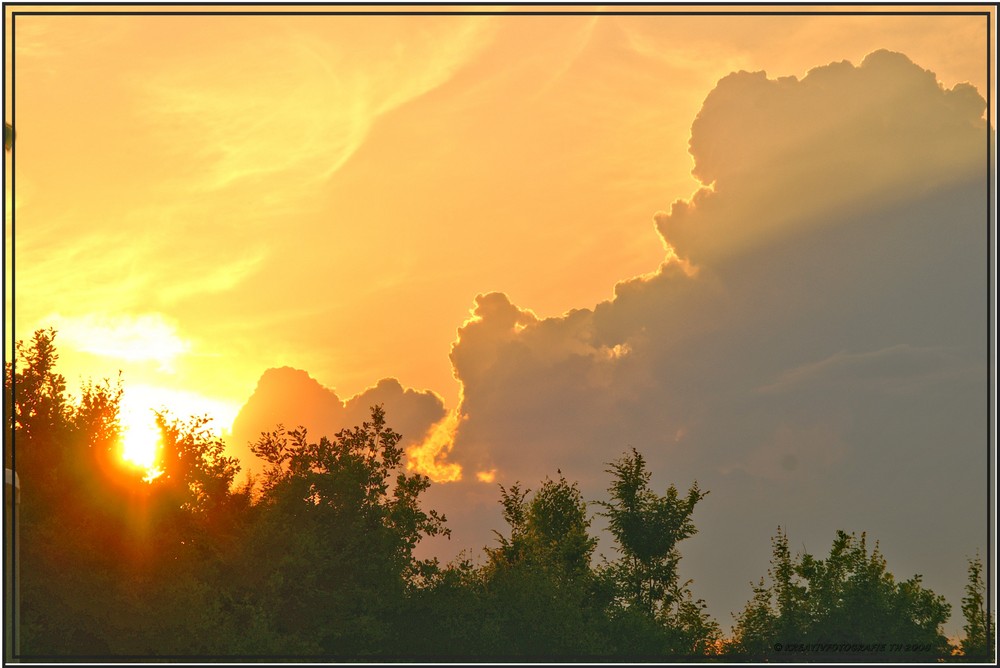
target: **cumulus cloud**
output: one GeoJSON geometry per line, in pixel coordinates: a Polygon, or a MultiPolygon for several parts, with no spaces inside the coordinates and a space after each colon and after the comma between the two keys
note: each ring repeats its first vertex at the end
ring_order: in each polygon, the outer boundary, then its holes
{"type": "Polygon", "coordinates": [[[403,436],[401,444],[405,449],[421,442],[432,426],[444,419],[446,415],[441,399],[432,392],[406,389],[395,379],[388,378],[343,402],[333,389],[326,388],[304,371],[287,367],[269,369],[262,375],[254,392],[235,417],[229,442],[230,452],[240,458],[245,470],[260,470],[261,463],[251,452],[249,445],[257,440],[262,432],[271,431],[280,423],[289,429],[304,426],[312,438],[331,437],[340,430],[358,425],[369,419],[371,405],[380,404],[385,408],[388,425],[403,436]]]}
{"type": "MultiPolygon", "coordinates": [[[[542,319],[498,293],[479,295],[450,355],[463,392],[452,458],[467,470],[488,472],[498,483],[535,482],[559,468],[592,499],[606,498],[606,464],[633,445],[648,455],[656,481],[686,485],[695,480],[711,492],[695,518],[702,533],[688,543],[688,571],[717,610],[737,610],[750,594],[745,584],[766,570],[769,537],[778,523],[820,550],[837,528],[871,531],[892,554],[917,554],[926,547],[928,525],[948,524],[953,540],[917,565],[935,589],[959,596],[962,556],[984,543],[986,490],[978,483],[987,445],[986,404],[987,193],[983,173],[987,138],[983,99],[967,84],[946,90],[927,72],[900,54],[879,51],[856,66],[845,61],[814,69],[802,80],[742,72],[721,79],[692,126],[691,150],[704,190],[655,217],[669,254],[659,272],[619,283],[612,301],[542,319]],[[754,556],[734,567],[719,560],[739,543],[754,556]],[[699,269],[691,272],[669,250],[699,269]]],[[[470,545],[490,540],[483,530],[470,545]]]]}
{"type": "Polygon", "coordinates": [[[982,171],[985,144],[984,99],[967,83],[945,91],[931,72],[921,69],[901,54],[877,50],[856,67],[847,61],[814,68],[801,81],[793,77],[769,80],[764,72],[736,72],[722,79],[708,97],[693,124],[690,148],[697,164],[692,173],[711,189],[702,190],[691,202],[676,202],[670,212],[656,215],[658,229],[679,254],[704,264],[728,253],[753,250],[778,235],[824,220],[821,214],[835,212],[848,215],[856,202],[909,197],[915,192],[941,186],[982,171]],[[738,211],[719,205],[738,197],[742,205],[738,211]]]}
{"type": "Polygon", "coordinates": [[[454,532],[451,544],[433,541],[421,548],[442,556],[488,544],[501,522],[495,485],[521,481],[530,487],[559,469],[591,499],[606,499],[607,464],[633,445],[648,457],[655,486],[699,484],[712,492],[695,511],[700,534],[685,542],[682,570],[721,621],[750,597],[748,583],[766,571],[770,536],[779,523],[812,551],[823,550],[836,529],[871,531],[902,575],[922,572],[933,589],[959,600],[964,556],[983,544],[986,496],[980,475],[987,445],[986,403],[987,195],[983,175],[987,138],[983,99],[966,84],[946,90],[928,73],[901,54],[873,52],[858,66],[845,62],[819,67],[800,80],[742,72],[723,78],[709,95],[690,132],[695,175],[707,186],[654,219],[667,251],[658,271],[618,283],[612,300],[545,319],[499,292],[479,295],[451,350],[451,363],[462,390],[460,404],[449,414],[434,396],[381,385],[346,403],[301,371],[269,370],[233,427],[240,441],[279,420],[342,426],[364,418],[348,410],[384,395],[391,425],[411,437],[411,463],[450,472],[427,493],[427,505],[444,511],[454,532]],[[390,397],[414,409],[408,426],[394,420],[390,397]],[[746,556],[736,564],[729,557],[735,548],[746,556]]]}

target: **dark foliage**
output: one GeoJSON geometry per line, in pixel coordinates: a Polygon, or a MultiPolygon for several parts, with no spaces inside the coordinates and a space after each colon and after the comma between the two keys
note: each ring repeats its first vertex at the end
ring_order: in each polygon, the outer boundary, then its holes
{"type": "Polygon", "coordinates": [[[986,607],[985,598],[985,587],[983,581],[983,563],[978,555],[968,563],[968,583],[965,588],[966,594],[962,601],[962,611],[966,622],[963,627],[966,637],[961,641],[960,648],[964,657],[972,661],[994,663],[996,656],[996,640],[995,617],[986,607]]]}
{"type": "Polygon", "coordinates": [[[806,553],[793,558],[788,547],[788,537],[780,529],[772,540],[773,552],[768,584],[762,579],[754,589],[754,597],[737,617],[734,652],[759,658],[776,657],[785,660],[824,660],[901,661],[933,660],[950,655],[951,647],[940,629],[950,615],[950,607],[943,598],[924,588],[919,575],[899,583],[886,568],[886,562],[876,546],[869,553],[865,533],[859,538],[839,530],[827,560],[817,559],[806,553]]]}
{"type": "MultiPolygon", "coordinates": [[[[575,482],[545,479],[534,493],[517,483],[499,490],[507,529],[478,561],[466,556],[447,566],[413,556],[422,538],[447,533],[444,517],[420,504],[429,479],[405,471],[404,453],[380,406],[373,407],[370,422],[315,440],[302,429],[263,433],[252,449],[269,464],[262,477],[233,486],[239,467],[203,416],[181,421],[165,413],[155,415],[161,436],[160,475],[152,479],[121,461],[120,381],[85,382],[73,399],[56,371],[55,331],[39,330],[28,344],[19,343],[4,378],[5,462],[20,474],[23,490],[20,525],[21,658],[123,657],[233,659],[524,661],[652,661],[765,658],[828,660],[820,655],[769,655],[776,643],[904,643],[928,649],[907,659],[934,658],[951,650],[940,631],[950,607],[921,584],[920,576],[896,583],[877,547],[869,553],[865,539],[839,532],[827,559],[791,555],[782,531],[773,539],[773,566],[737,619],[736,638],[724,643],[719,627],[678,574],[679,543],[696,532],[692,512],[705,495],[695,484],[683,495],[672,485],[661,495],[652,491],[644,457],[635,449],[610,464],[608,500],[598,502],[616,544],[617,559],[596,564],[587,505],[575,482]]],[[[981,561],[970,561],[962,652],[969,660],[991,655],[996,629],[984,602],[981,561]]]]}

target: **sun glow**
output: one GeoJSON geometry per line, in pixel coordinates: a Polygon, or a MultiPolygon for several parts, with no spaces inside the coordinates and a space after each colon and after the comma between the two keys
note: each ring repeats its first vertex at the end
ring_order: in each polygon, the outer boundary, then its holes
{"type": "Polygon", "coordinates": [[[157,466],[161,437],[153,407],[157,405],[143,386],[125,388],[120,409],[120,417],[122,425],[121,454],[122,460],[146,471],[145,480],[150,481],[161,473],[157,466]]]}
{"type": "Polygon", "coordinates": [[[208,415],[214,421],[213,430],[219,437],[230,427],[238,409],[237,405],[203,396],[196,393],[140,384],[130,385],[126,382],[120,409],[122,429],[121,457],[123,461],[146,470],[146,480],[151,481],[163,473],[158,463],[161,452],[161,434],[156,422],[156,411],[166,412],[169,418],[186,419],[191,416],[208,415]]]}
{"type": "Polygon", "coordinates": [[[128,420],[123,425],[122,448],[122,459],[145,470],[147,474],[144,480],[151,481],[163,472],[156,466],[160,448],[160,433],[155,421],[156,420],[151,410],[144,420],[142,415],[130,415],[128,420]]]}
{"type": "Polygon", "coordinates": [[[180,336],[174,324],[160,313],[149,313],[137,315],[118,315],[88,314],[80,316],[68,317],[56,313],[49,316],[46,321],[60,333],[60,338],[73,348],[93,355],[132,362],[154,361],[159,363],[161,370],[170,371],[176,359],[190,351],[191,343],[180,336]]]}

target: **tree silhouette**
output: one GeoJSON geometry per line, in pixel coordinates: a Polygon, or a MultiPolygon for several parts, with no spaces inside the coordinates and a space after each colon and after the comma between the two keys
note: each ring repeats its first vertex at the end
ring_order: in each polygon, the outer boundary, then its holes
{"type": "MultiPolygon", "coordinates": [[[[15,359],[5,364],[5,411],[7,433],[17,436],[17,466],[23,477],[30,476],[38,483],[54,484],[53,477],[60,467],[54,465],[65,453],[66,438],[71,430],[70,417],[71,408],[66,397],[66,380],[54,370],[58,359],[54,341],[56,334],[53,329],[35,331],[30,344],[19,341],[15,344],[15,359]]],[[[12,445],[8,450],[8,466],[14,454],[12,445]]]]}
{"type": "Polygon", "coordinates": [[[588,534],[590,523],[584,501],[575,482],[570,484],[561,474],[558,480],[547,479],[527,502],[529,491],[516,483],[508,489],[500,485],[503,515],[510,528],[509,537],[497,532],[499,546],[485,549],[488,560],[481,572],[481,598],[485,622],[480,632],[485,644],[478,652],[485,656],[537,658],[594,656],[608,652],[603,625],[607,597],[603,594],[589,562],[598,541],[588,534]]]}
{"type": "Polygon", "coordinates": [[[585,576],[590,570],[590,559],[598,541],[587,534],[590,523],[586,513],[586,505],[575,483],[569,484],[562,475],[558,481],[546,480],[528,504],[524,500],[529,490],[524,490],[516,483],[508,490],[501,486],[503,514],[511,529],[510,539],[497,532],[501,547],[487,551],[494,567],[509,566],[525,561],[553,570],[558,577],[569,578],[585,576]]]}
{"type": "Polygon", "coordinates": [[[393,641],[392,623],[394,612],[404,605],[407,589],[434,565],[414,558],[413,550],[423,537],[447,533],[442,515],[421,509],[418,496],[431,484],[426,476],[405,473],[399,435],[386,426],[384,409],[374,406],[369,423],[337,433],[333,441],[324,437],[311,443],[304,429],[263,434],[252,450],[268,462],[256,519],[249,532],[245,565],[248,578],[273,607],[273,619],[279,632],[293,639],[292,646],[334,656],[353,656],[378,653],[393,641]]]}
{"type": "Polygon", "coordinates": [[[681,499],[675,486],[671,485],[664,496],[656,495],[649,487],[650,476],[643,456],[633,448],[631,456],[627,454],[610,465],[613,479],[609,492],[612,501],[599,503],[606,511],[601,514],[608,518],[622,558],[612,569],[624,605],[640,610],[649,617],[655,617],[660,610],[671,605],[678,596],[677,567],[680,557],[676,544],[697,532],[691,518],[695,505],[706,495],[694,483],[685,498],[681,499]]]}
{"type": "Polygon", "coordinates": [[[870,660],[931,659],[949,655],[949,646],[941,627],[948,618],[951,609],[943,598],[924,588],[919,574],[903,582],[896,582],[877,546],[869,553],[865,533],[859,538],[839,530],[828,558],[820,560],[807,553],[791,557],[787,536],[780,528],[772,541],[773,550],[768,585],[763,578],[754,589],[754,597],[737,617],[734,651],[759,657],[779,654],[789,659],[798,648],[807,647],[801,657],[811,660],[835,659],[859,655],[870,660]]]}
{"type": "Polygon", "coordinates": [[[973,660],[993,662],[995,658],[995,619],[992,613],[986,609],[984,594],[985,590],[982,577],[983,564],[979,554],[968,562],[968,582],[965,588],[966,595],[962,598],[962,611],[966,622],[963,628],[965,636],[960,645],[963,655],[973,660]]]}
{"type": "MultiPolygon", "coordinates": [[[[156,415],[162,438],[161,475],[151,480],[120,459],[122,380],[85,381],[74,398],[56,367],[55,331],[38,330],[5,367],[4,403],[9,455],[23,481],[20,531],[23,658],[98,656],[303,657],[314,659],[668,660],[695,656],[726,660],[938,660],[950,650],[941,630],[951,608],[916,577],[897,582],[876,545],[869,550],[866,537],[838,531],[827,558],[793,554],[781,527],[772,539],[772,563],[739,616],[728,655],[719,656],[721,630],[679,575],[680,541],[696,533],[692,511],[705,496],[695,483],[683,496],[672,484],[662,495],[652,491],[645,459],[634,449],[609,465],[608,499],[598,502],[619,556],[594,565],[596,538],[577,482],[546,478],[534,493],[518,484],[499,488],[503,516],[508,525],[478,564],[466,556],[447,566],[415,556],[424,537],[449,534],[443,516],[420,505],[430,480],[407,472],[399,434],[388,427],[383,407],[373,406],[369,422],[314,441],[303,429],[263,433],[252,449],[268,463],[263,475],[234,488],[238,465],[203,416],[176,420],[165,411],[156,415]],[[808,645],[838,648],[830,652],[796,650],[808,645]]],[[[981,559],[969,561],[969,580],[961,606],[966,621],[961,650],[967,660],[992,659],[995,618],[986,608],[981,559]]]]}
{"type": "Polygon", "coordinates": [[[602,514],[609,519],[609,528],[615,538],[620,559],[605,566],[603,574],[613,590],[620,636],[631,638],[627,644],[635,652],[645,655],[659,655],[665,653],[693,654],[707,651],[721,636],[719,627],[704,611],[704,601],[694,600],[687,583],[679,584],[677,568],[680,558],[677,543],[697,532],[691,518],[696,504],[707,495],[694,484],[683,499],[672,484],[662,496],[652,491],[644,457],[636,449],[610,464],[608,471],[613,477],[609,489],[610,501],[598,502],[605,510],[602,514]]]}

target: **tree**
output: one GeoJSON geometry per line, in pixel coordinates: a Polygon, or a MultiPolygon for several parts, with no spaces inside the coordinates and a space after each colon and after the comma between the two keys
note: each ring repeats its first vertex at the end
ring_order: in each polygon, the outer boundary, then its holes
{"type": "MultiPolygon", "coordinates": [[[[868,552],[866,537],[838,531],[828,558],[822,561],[805,552],[794,559],[789,552],[787,536],[780,528],[772,542],[773,549],[768,586],[763,578],[754,589],[754,597],[737,617],[734,648],[736,652],[760,657],[772,655],[780,644],[783,657],[800,645],[828,648],[830,658],[860,654],[872,660],[898,660],[902,657],[931,659],[948,655],[949,646],[941,627],[948,618],[951,609],[943,598],[924,588],[919,574],[903,582],[896,582],[876,544],[872,552],[868,552]]],[[[810,650],[809,658],[820,661],[824,656],[810,650]]]]}
{"type": "Polygon", "coordinates": [[[171,497],[172,505],[195,514],[210,515],[215,512],[227,501],[234,478],[240,469],[238,459],[224,455],[225,443],[213,434],[210,428],[210,418],[206,416],[193,417],[186,421],[171,418],[167,412],[157,412],[155,416],[161,435],[160,475],[155,478],[154,488],[162,488],[161,493],[171,497]]]}
{"type": "Polygon", "coordinates": [[[242,594],[252,599],[255,591],[267,603],[279,634],[300,651],[349,656],[384,653],[394,642],[392,627],[410,589],[434,564],[414,558],[413,551],[423,537],[447,533],[442,515],[421,509],[418,498],[431,482],[420,474],[407,475],[402,464],[403,450],[399,447],[400,435],[387,427],[383,407],[374,406],[370,422],[337,433],[333,442],[325,437],[311,443],[304,428],[287,432],[283,427],[261,436],[252,450],[269,463],[241,566],[245,587],[242,594]]]}
{"type": "Polygon", "coordinates": [[[63,376],[56,371],[55,330],[37,330],[29,343],[17,342],[15,360],[5,366],[5,426],[12,437],[11,458],[28,492],[23,497],[20,529],[22,624],[22,651],[28,655],[56,655],[185,653],[213,647],[225,620],[219,613],[213,579],[227,532],[231,537],[241,497],[229,490],[236,463],[222,456],[222,446],[196,418],[187,424],[161,419],[168,469],[173,475],[144,483],[143,472],[124,464],[120,456],[122,380],[84,381],[76,399],[68,394],[63,376]]]}
{"type": "Polygon", "coordinates": [[[22,496],[19,546],[21,554],[22,648],[23,652],[70,653],[107,649],[106,630],[102,628],[103,611],[113,606],[118,580],[115,575],[121,548],[122,511],[127,505],[121,485],[109,484],[131,474],[113,466],[113,446],[119,435],[120,384],[85,382],[78,401],[69,398],[64,377],[56,371],[58,356],[55,345],[56,331],[40,328],[28,343],[17,341],[14,360],[5,367],[5,410],[9,464],[14,466],[27,492],[22,496]]]}
{"type": "Polygon", "coordinates": [[[486,549],[488,561],[481,571],[484,624],[480,632],[485,644],[478,650],[484,656],[549,657],[585,657],[606,653],[604,614],[607,602],[590,564],[597,541],[588,534],[590,523],[584,501],[576,483],[570,483],[560,474],[559,480],[546,479],[528,502],[529,491],[516,483],[508,489],[500,485],[503,516],[510,527],[509,537],[497,532],[499,546],[486,549]]]}
{"type": "Polygon", "coordinates": [[[23,341],[16,342],[14,360],[5,364],[5,428],[12,437],[5,455],[6,465],[14,464],[24,477],[31,477],[33,484],[56,485],[55,477],[65,454],[67,438],[71,429],[70,419],[71,409],[67,399],[65,378],[55,370],[58,357],[54,342],[57,333],[51,329],[38,329],[27,346],[23,341]]]}
{"type": "Polygon", "coordinates": [[[442,568],[435,568],[423,578],[419,586],[410,590],[395,624],[395,642],[387,649],[387,653],[399,657],[468,658],[502,654],[505,648],[500,645],[493,622],[495,618],[491,599],[487,592],[483,570],[464,553],[452,563],[442,568]]]}
{"type": "Polygon", "coordinates": [[[779,526],[776,534],[772,539],[772,559],[768,574],[772,584],[768,586],[763,578],[753,587],[754,596],[737,619],[736,634],[740,651],[756,654],[770,649],[779,638],[804,638],[808,624],[806,600],[807,588],[799,584],[796,578],[796,566],[789,549],[787,536],[779,526]]]}
{"type": "Polygon", "coordinates": [[[963,628],[965,636],[960,645],[963,655],[970,658],[993,662],[995,655],[995,619],[991,611],[987,611],[984,597],[985,589],[982,576],[983,566],[982,561],[978,554],[975,558],[968,561],[968,582],[965,588],[966,594],[962,601],[962,611],[966,622],[963,628]]]}
{"type": "Polygon", "coordinates": [[[609,527],[616,540],[620,560],[607,565],[604,574],[613,586],[617,608],[616,616],[624,627],[619,635],[632,637],[628,644],[632,651],[650,655],[669,653],[691,654],[701,652],[719,638],[718,626],[704,611],[704,601],[694,601],[687,583],[679,584],[677,568],[681,556],[676,543],[698,532],[691,518],[696,504],[707,495],[694,483],[684,498],[672,484],[661,497],[650,489],[651,475],[641,454],[634,449],[611,464],[607,472],[613,476],[609,492],[611,501],[598,503],[606,510],[601,514],[609,519],[609,527]]]}
{"type": "Polygon", "coordinates": [[[496,531],[501,547],[487,552],[495,565],[513,565],[522,561],[528,561],[540,567],[553,570],[554,576],[565,579],[589,575],[591,556],[598,541],[587,534],[590,522],[586,514],[586,505],[575,483],[569,484],[561,474],[558,481],[546,479],[529,504],[523,501],[530,490],[522,490],[517,482],[508,490],[501,485],[503,514],[511,529],[510,540],[496,531]]]}
{"type": "Polygon", "coordinates": [[[599,502],[607,511],[601,514],[609,519],[609,527],[617,542],[617,549],[623,558],[612,568],[620,587],[622,604],[638,609],[652,619],[662,609],[674,603],[677,595],[677,567],[680,557],[676,544],[697,532],[691,518],[695,505],[708,493],[700,491],[695,482],[685,498],[681,499],[675,486],[671,485],[664,496],[655,495],[649,485],[651,475],[641,454],[633,448],[631,456],[626,455],[611,464],[609,471],[614,477],[609,491],[611,502],[599,502]]]}

